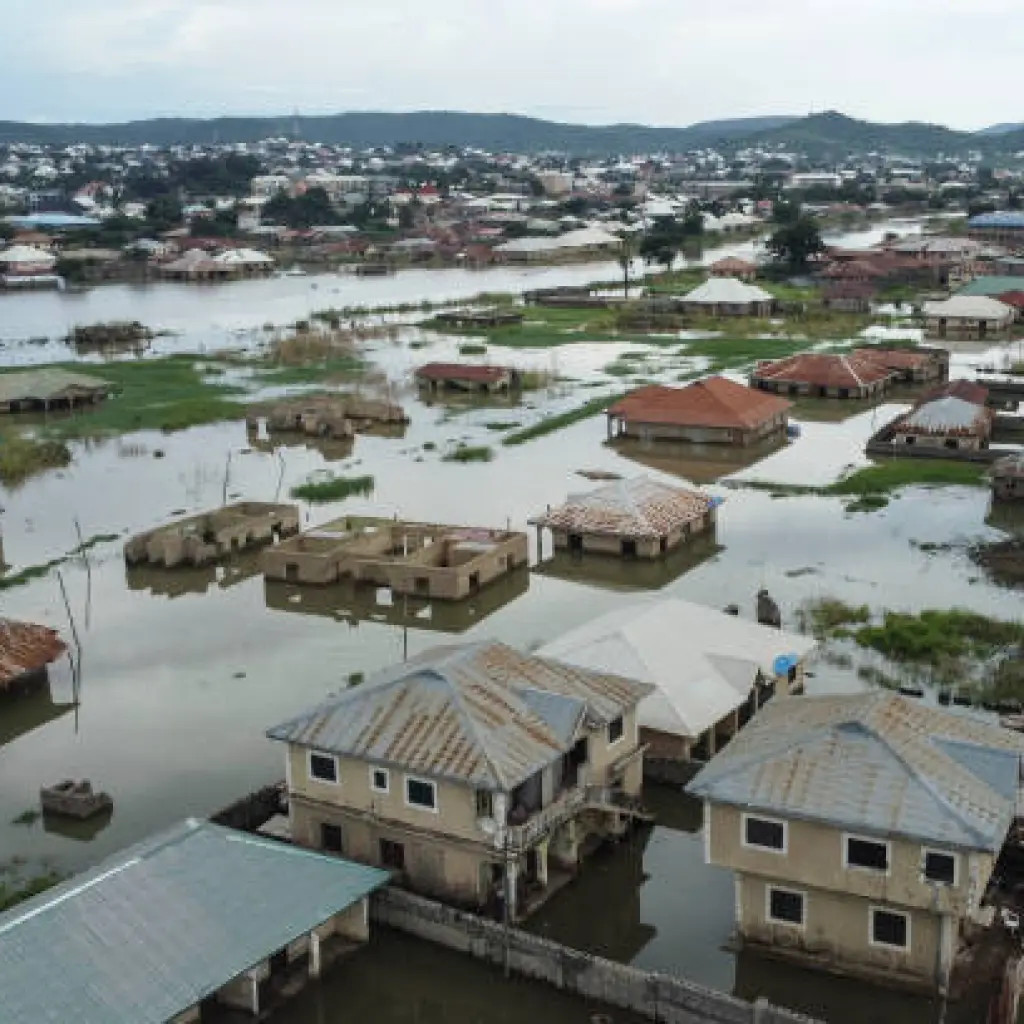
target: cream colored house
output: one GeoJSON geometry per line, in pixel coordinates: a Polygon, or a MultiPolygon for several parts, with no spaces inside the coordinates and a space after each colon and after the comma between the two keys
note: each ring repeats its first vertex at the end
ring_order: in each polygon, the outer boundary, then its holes
{"type": "Polygon", "coordinates": [[[735,871],[736,928],[742,944],[796,959],[801,963],[888,983],[945,992],[965,930],[984,918],[983,901],[996,859],[1016,819],[1024,735],[881,691],[848,696],[802,697],[772,701],[686,788],[704,802],[706,861],[735,871]]]}
{"type": "Polygon", "coordinates": [[[527,656],[501,644],[490,642],[436,648],[382,673],[267,733],[288,745],[286,765],[292,839],[299,844],[391,869],[396,878],[416,891],[462,905],[494,908],[508,892],[509,915],[514,919],[545,896],[558,878],[576,869],[585,847],[594,839],[624,832],[641,791],[643,750],[638,738],[636,707],[652,687],[621,677],[577,669],[556,661],[527,656]]]}

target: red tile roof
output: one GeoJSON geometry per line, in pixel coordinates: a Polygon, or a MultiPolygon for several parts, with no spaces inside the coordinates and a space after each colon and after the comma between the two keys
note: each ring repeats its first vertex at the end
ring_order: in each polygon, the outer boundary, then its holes
{"type": "Polygon", "coordinates": [[[424,365],[416,370],[415,375],[419,378],[431,380],[459,380],[477,383],[497,383],[507,378],[511,372],[507,367],[493,366],[471,365],[455,363],[432,362],[424,365]]]}
{"type": "Polygon", "coordinates": [[[1013,290],[1000,294],[997,298],[1001,301],[1018,309],[1024,309],[1024,290],[1013,290]]]}
{"type": "Polygon", "coordinates": [[[877,348],[873,346],[869,348],[856,349],[855,352],[876,361],[882,366],[895,370],[915,369],[925,367],[938,360],[934,352],[897,348],[877,348]]]}
{"type": "Polygon", "coordinates": [[[803,353],[777,361],[759,363],[752,376],[761,379],[789,382],[827,388],[859,388],[892,377],[892,371],[879,361],[861,350],[856,350],[847,355],[820,353],[803,353]]]}
{"type": "Polygon", "coordinates": [[[64,652],[65,646],[56,631],[44,626],[0,618],[0,689],[6,688],[23,675],[43,668],[64,652]]]}
{"type": "Polygon", "coordinates": [[[608,414],[629,421],[678,425],[749,429],[759,426],[790,407],[791,403],[770,394],[754,390],[719,376],[692,383],[681,389],[657,385],[646,386],[627,395],[609,408],[608,414]]]}
{"type": "Polygon", "coordinates": [[[722,273],[735,275],[740,274],[755,273],[757,269],[757,264],[735,257],[725,257],[710,264],[708,270],[713,273],[722,273]]]}

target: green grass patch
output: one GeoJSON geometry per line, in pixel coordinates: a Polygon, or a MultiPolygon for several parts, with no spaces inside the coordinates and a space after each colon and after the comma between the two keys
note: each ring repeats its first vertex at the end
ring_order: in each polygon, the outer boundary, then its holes
{"type": "Polygon", "coordinates": [[[305,365],[257,364],[255,374],[259,384],[270,385],[283,385],[315,383],[328,379],[342,377],[349,377],[361,374],[365,368],[363,362],[354,356],[341,355],[305,365]]]}
{"type": "Polygon", "coordinates": [[[485,428],[488,430],[497,432],[500,431],[510,430],[520,426],[519,421],[491,421],[484,424],[485,428]]]}
{"type": "MultiPolygon", "coordinates": [[[[736,368],[764,360],[780,359],[806,350],[811,346],[807,340],[786,338],[750,337],[717,337],[689,341],[677,352],[680,356],[705,358],[709,360],[708,372],[718,372],[722,370],[736,368]]],[[[761,331],[766,329],[762,324],[761,331]]]]}
{"type": "Polygon", "coordinates": [[[893,661],[922,663],[934,666],[969,655],[985,658],[1013,645],[1024,642],[1024,625],[995,619],[961,609],[940,610],[931,609],[916,615],[900,612],[886,612],[881,625],[864,625],[853,634],[858,644],[877,651],[893,661]]]}
{"type": "Polygon", "coordinates": [[[35,808],[29,808],[16,815],[11,821],[11,825],[24,826],[29,826],[35,823],[41,816],[41,812],[35,808]]]}
{"type": "Polygon", "coordinates": [[[374,477],[369,475],[354,477],[330,477],[326,479],[309,481],[290,489],[291,497],[315,503],[323,503],[336,501],[355,495],[365,496],[372,493],[374,486],[374,477]]]}
{"type": "Polygon", "coordinates": [[[12,431],[0,433],[0,482],[11,487],[17,486],[32,476],[50,469],[66,467],[71,461],[71,452],[63,442],[22,436],[12,431]]]}
{"type": "Polygon", "coordinates": [[[54,872],[49,872],[35,877],[20,885],[11,885],[4,883],[0,883],[0,913],[54,886],[62,880],[62,876],[54,872]]]}
{"type": "Polygon", "coordinates": [[[494,456],[493,448],[486,446],[475,446],[461,445],[444,456],[442,461],[462,463],[479,462],[490,462],[494,456]]]}
{"type": "Polygon", "coordinates": [[[943,486],[950,485],[983,486],[987,481],[987,465],[980,463],[947,461],[936,459],[909,458],[905,459],[893,459],[860,469],[823,489],[824,493],[838,495],[858,495],[890,493],[903,487],[914,485],[943,486]]]}
{"type": "Polygon", "coordinates": [[[832,635],[837,630],[851,625],[866,624],[870,619],[870,611],[867,605],[852,606],[834,598],[823,598],[811,602],[804,606],[802,612],[807,624],[815,635],[820,636],[832,635]]]}
{"type": "Polygon", "coordinates": [[[632,363],[626,362],[621,359],[603,366],[603,372],[609,375],[619,377],[629,376],[635,373],[637,368],[632,363]]]}
{"type": "Polygon", "coordinates": [[[475,355],[484,355],[487,351],[487,344],[476,342],[467,342],[460,345],[458,349],[459,354],[464,356],[475,355]]]}
{"type": "Polygon", "coordinates": [[[545,418],[530,426],[506,436],[502,443],[509,446],[522,444],[534,439],[557,431],[602,412],[623,396],[618,394],[591,399],[574,409],[545,418]]]}
{"type": "Polygon", "coordinates": [[[45,576],[54,568],[73,558],[82,554],[99,544],[119,540],[119,534],[96,534],[74,548],[65,555],[42,564],[28,567],[12,574],[0,575],[0,591],[27,584],[33,580],[45,576]]]}

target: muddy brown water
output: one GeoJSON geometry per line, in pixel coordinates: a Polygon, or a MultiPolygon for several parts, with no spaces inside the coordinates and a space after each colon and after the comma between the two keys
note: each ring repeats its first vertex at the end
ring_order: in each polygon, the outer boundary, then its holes
{"type": "MultiPolygon", "coordinates": [[[[77,870],[185,815],[206,815],[283,773],[283,752],[263,736],[266,728],[345,686],[352,673],[368,673],[455,636],[469,640],[493,637],[529,650],[588,619],[656,590],[717,606],[736,603],[751,617],[756,590],[765,585],[779,602],[788,628],[805,600],[829,595],[878,609],[963,606],[991,616],[1021,617],[1019,596],[988,581],[967,555],[966,544],[1005,536],[986,522],[990,498],[982,488],[907,489],[880,511],[850,514],[838,498],[784,497],[709,483],[709,492],[723,498],[715,543],[646,578],[620,562],[558,564],[511,578],[461,609],[397,606],[382,592],[339,588],[311,591],[265,584],[251,555],[197,572],[126,571],[119,542],[104,543],[62,567],[83,645],[81,705],[71,710],[68,666],[55,665],[50,692],[0,709],[0,858],[6,878],[47,868],[77,870]],[[86,830],[55,829],[52,822],[13,825],[14,817],[38,804],[38,787],[66,777],[87,778],[114,797],[114,814],[86,830]],[[951,546],[925,552],[910,541],[951,546]]],[[[59,557],[75,545],[74,518],[85,534],[129,534],[222,502],[226,453],[231,452],[228,495],[273,501],[315,472],[371,473],[374,494],[324,506],[301,505],[305,525],[351,511],[524,529],[527,517],[575,492],[599,486],[575,474],[581,468],[690,480],[721,456],[713,452],[628,451],[609,446],[600,415],[520,447],[505,448],[485,424],[511,411],[426,405],[409,389],[400,395],[413,417],[404,437],[358,436],[350,454],[298,440],[254,447],[242,420],[171,434],[146,433],[75,446],[73,464],[0,493],[7,560],[17,569],[59,557]],[[495,461],[463,465],[440,461],[446,446],[460,440],[494,445],[495,461]]],[[[721,949],[732,927],[733,895],[729,874],[704,866],[700,816],[681,792],[658,793],[659,824],[647,835],[603,853],[534,923],[543,933],[614,957],[752,996],[762,990],[783,1003],[802,1005],[807,993],[841,1014],[850,1007],[847,989],[803,972],[798,986],[772,986],[779,974],[721,949]]],[[[895,406],[801,421],[802,436],[751,467],[721,467],[742,477],[817,484],[862,461],[862,442],[895,406]]],[[[412,1002],[385,998],[373,1020],[493,1020],[482,1001],[455,1017],[441,1010],[463,961],[431,969],[428,964],[407,987],[412,1002]]],[[[53,574],[0,593],[2,614],[68,628],[57,582],[53,574]]],[[[870,660],[850,648],[850,665],[816,664],[810,692],[839,692],[863,687],[855,669],[870,660]]],[[[570,387],[527,397],[516,413],[526,421],[601,392],[570,387]]],[[[608,346],[580,345],[556,354],[582,378],[609,361],[608,346]]],[[[398,344],[378,346],[372,356],[402,387],[403,366],[422,355],[398,344]]],[[[312,994],[287,1018],[295,1023],[331,1019],[337,1005],[312,994]]],[[[575,1021],[579,1007],[559,1009],[507,1017],[575,1021]]],[[[484,999],[491,982],[483,978],[466,985],[484,999]]]]}

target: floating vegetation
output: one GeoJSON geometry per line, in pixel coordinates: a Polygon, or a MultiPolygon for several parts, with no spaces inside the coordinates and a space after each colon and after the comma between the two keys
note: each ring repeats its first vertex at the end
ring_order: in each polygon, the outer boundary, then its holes
{"type": "Polygon", "coordinates": [[[545,418],[537,423],[508,435],[502,440],[504,445],[518,445],[559,430],[604,411],[622,396],[618,394],[591,399],[575,409],[545,418]]]}
{"type": "Polygon", "coordinates": [[[476,446],[460,445],[456,448],[442,457],[442,461],[463,463],[476,462],[490,462],[494,456],[493,448],[486,446],[476,446]]]}
{"type": "Polygon", "coordinates": [[[344,499],[353,495],[367,496],[372,493],[374,486],[374,477],[370,475],[353,477],[338,477],[332,476],[325,479],[308,481],[291,489],[291,497],[315,503],[325,503],[344,499]]]}

